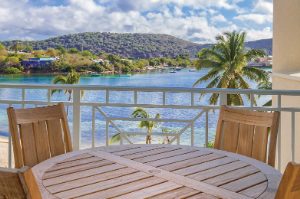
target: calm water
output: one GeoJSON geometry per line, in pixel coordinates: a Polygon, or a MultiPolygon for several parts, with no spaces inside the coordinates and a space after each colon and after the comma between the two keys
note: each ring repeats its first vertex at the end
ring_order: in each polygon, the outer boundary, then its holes
{"type": "MultiPolygon", "coordinates": [[[[154,72],[141,74],[114,76],[99,76],[95,77],[89,76],[85,76],[81,77],[80,84],[85,85],[99,85],[122,86],[152,86],[157,87],[161,86],[166,87],[192,87],[193,83],[200,77],[207,73],[207,69],[195,72],[191,72],[184,70],[176,73],[162,72],[154,72]]],[[[34,75],[26,76],[0,76],[0,83],[5,84],[50,84],[53,78],[51,75],[34,75]]],[[[190,119],[196,116],[199,110],[185,110],[163,109],[153,109],[148,110],[153,116],[158,112],[162,118],[175,118],[190,119]]],[[[82,107],[82,144],[86,147],[91,146],[91,131],[92,127],[91,120],[91,107],[82,107]]],[[[102,145],[105,141],[105,121],[101,114],[97,112],[96,117],[96,145],[102,145]]],[[[201,145],[204,143],[205,125],[205,119],[202,117],[195,122],[195,141],[196,145],[201,145]]],[[[110,116],[129,117],[134,108],[121,108],[103,107],[103,111],[110,116]]],[[[141,93],[138,95],[139,103],[149,103],[158,104],[162,102],[161,95],[154,93],[141,93]]],[[[185,94],[167,94],[167,104],[190,104],[190,98],[185,94]]],[[[112,92],[111,97],[111,102],[120,102],[131,103],[133,99],[132,92],[112,92]]],[[[21,99],[21,89],[0,89],[0,99],[13,99],[11,100],[21,99]]],[[[46,100],[48,94],[43,90],[28,90],[26,93],[26,100],[46,100]]],[[[0,134],[6,136],[8,131],[7,128],[6,109],[7,105],[0,105],[0,134]]],[[[105,98],[104,92],[100,91],[98,92],[85,92],[83,100],[97,102],[104,102],[105,98]]],[[[154,132],[161,132],[163,128],[167,128],[172,132],[178,131],[186,125],[186,123],[160,123],[154,132]]],[[[146,131],[137,128],[138,122],[127,122],[115,121],[120,129],[131,132],[142,131],[146,131]]],[[[213,139],[218,113],[212,111],[209,115],[209,138],[213,139]]],[[[181,139],[181,143],[186,144],[190,142],[190,129],[187,129],[181,139]]],[[[200,99],[200,96],[196,96],[197,104],[207,104],[209,96],[205,96],[200,99]]],[[[54,94],[52,97],[53,100],[66,100],[66,96],[62,94],[54,94]]],[[[132,138],[135,142],[143,142],[145,138],[140,136],[132,138]]],[[[118,132],[110,125],[109,132],[110,136],[118,132]]],[[[162,143],[162,137],[154,137],[155,142],[162,143]]],[[[249,81],[252,88],[257,87],[255,83],[249,81]]],[[[268,99],[262,98],[258,101],[262,103],[268,99]]],[[[72,116],[72,110],[68,115],[72,116]]],[[[205,84],[198,86],[205,87],[205,84]]],[[[70,126],[72,126],[72,121],[70,121],[70,126]]]]}

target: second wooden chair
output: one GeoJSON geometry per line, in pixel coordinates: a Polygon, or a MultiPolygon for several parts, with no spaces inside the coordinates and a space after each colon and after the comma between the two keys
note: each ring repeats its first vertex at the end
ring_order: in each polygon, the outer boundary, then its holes
{"type": "Polygon", "coordinates": [[[227,151],[244,155],[265,162],[274,167],[275,162],[276,144],[279,121],[280,112],[274,112],[270,113],[266,112],[253,111],[241,109],[231,108],[222,105],[220,112],[215,141],[214,148],[227,151]],[[267,149],[268,145],[270,147],[267,149]]]}
{"type": "Polygon", "coordinates": [[[25,166],[31,167],[49,158],[72,151],[72,146],[69,128],[68,126],[67,119],[63,103],[51,106],[25,109],[15,109],[11,107],[7,109],[10,131],[12,138],[13,147],[15,163],[15,167],[18,168],[25,166]]]}
{"type": "Polygon", "coordinates": [[[300,197],[300,164],[297,164],[293,162],[289,162],[287,166],[284,173],[279,186],[275,199],[299,199],[300,197]]]}

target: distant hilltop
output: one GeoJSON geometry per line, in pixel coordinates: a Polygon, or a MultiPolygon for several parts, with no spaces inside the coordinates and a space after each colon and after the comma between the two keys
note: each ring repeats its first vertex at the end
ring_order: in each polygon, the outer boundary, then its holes
{"type": "MultiPolygon", "coordinates": [[[[7,47],[11,46],[18,42],[22,44],[31,45],[35,50],[51,48],[56,48],[60,46],[67,48],[76,48],[79,50],[88,50],[94,53],[103,52],[119,55],[125,57],[137,59],[138,58],[167,57],[173,57],[184,54],[188,54],[192,57],[195,57],[197,53],[203,48],[209,47],[212,44],[199,44],[177,38],[173,36],[164,34],[152,34],[130,33],[111,33],[87,32],[86,33],[70,34],[37,41],[20,41],[16,40],[10,41],[1,41],[7,47]]],[[[255,41],[247,42],[246,46],[250,48],[261,49],[265,49],[268,54],[272,54],[272,39],[264,39],[255,41]]]]}

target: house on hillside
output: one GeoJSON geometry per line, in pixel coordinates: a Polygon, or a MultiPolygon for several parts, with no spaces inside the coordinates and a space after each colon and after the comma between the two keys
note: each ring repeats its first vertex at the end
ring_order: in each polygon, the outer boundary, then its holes
{"type": "Polygon", "coordinates": [[[48,66],[53,62],[57,60],[57,58],[53,57],[45,57],[41,58],[30,58],[27,60],[25,60],[21,61],[21,65],[26,69],[35,68],[46,67],[48,66]]]}
{"type": "Polygon", "coordinates": [[[273,62],[272,60],[272,56],[266,56],[268,57],[264,57],[258,58],[249,62],[247,66],[252,67],[268,67],[272,66],[273,62]]]}

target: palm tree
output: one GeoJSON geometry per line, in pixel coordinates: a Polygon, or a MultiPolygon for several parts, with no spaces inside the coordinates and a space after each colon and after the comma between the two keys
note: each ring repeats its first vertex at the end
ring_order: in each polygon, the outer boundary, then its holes
{"type": "MultiPolygon", "coordinates": [[[[75,71],[76,70],[71,70],[66,76],[62,75],[59,75],[54,78],[52,82],[55,84],[78,84],[80,79],[80,74],[75,71]]],[[[72,89],[67,89],[63,92],[66,94],[68,94],[68,101],[71,101],[72,97],[72,89]]],[[[62,92],[62,90],[60,89],[55,89],[51,91],[51,95],[52,95],[57,92],[62,92]]],[[[67,114],[68,112],[68,106],[67,108],[67,114]]],[[[84,93],[81,93],[81,97],[83,94],[84,93]]]]}
{"type": "MultiPolygon", "coordinates": [[[[272,82],[268,80],[269,81],[263,81],[258,84],[258,89],[271,90],[272,88],[272,82]]],[[[272,99],[268,101],[262,106],[272,106],[272,99]]]]}
{"type": "MultiPolygon", "coordinates": [[[[151,144],[152,138],[152,132],[153,128],[157,126],[157,121],[140,121],[139,126],[139,128],[145,128],[147,129],[146,144],[151,144]]],[[[132,114],[133,118],[142,118],[147,119],[151,118],[151,115],[145,110],[141,108],[136,108],[133,112],[132,114]]],[[[116,133],[110,140],[110,143],[112,143],[120,141],[121,137],[120,133],[116,133]]],[[[161,118],[160,117],[160,114],[156,114],[154,118],[157,119],[161,118]]]]}
{"type": "MultiPolygon", "coordinates": [[[[262,50],[253,49],[249,50],[246,49],[244,43],[245,43],[246,33],[244,32],[239,33],[234,31],[235,32],[226,32],[216,37],[217,43],[210,48],[203,49],[199,52],[196,67],[198,70],[202,68],[210,68],[210,70],[207,74],[200,78],[195,82],[193,86],[195,86],[201,83],[209,81],[207,88],[222,88],[245,89],[251,88],[245,78],[258,82],[265,81],[269,78],[268,73],[263,70],[256,68],[251,67],[247,67],[247,63],[251,60],[256,58],[265,56],[265,52],[262,50]]],[[[240,94],[227,94],[227,101],[228,105],[244,105],[243,99],[240,94]]],[[[211,104],[216,104],[219,98],[219,94],[215,93],[216,94],[212,94],[209,100],[211,104]]],[[[250,99],[250,95],[247,95],[248,99],[250,99]]]]}

